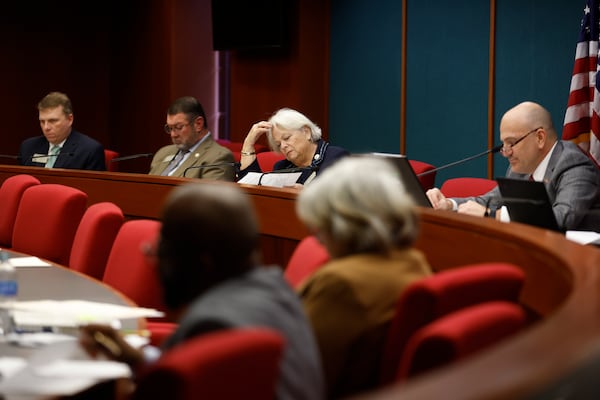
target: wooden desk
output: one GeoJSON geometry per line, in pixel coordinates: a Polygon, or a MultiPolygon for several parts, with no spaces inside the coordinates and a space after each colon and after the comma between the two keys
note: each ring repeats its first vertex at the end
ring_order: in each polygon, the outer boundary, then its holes
{"type": "MultiPolygon", "coordinates": [[[[461,364],[389,389],[366,395],[364,399],[515,399],[536,391],[583,363],[600,348],[600,249],[572,243],[559,234],[516,223],[506,224],[492,220],[421,208],[421,230],[416,246],[422,249],[435,269],[440,270],[478,261],[508,261],[521,266],[526,273],[526,281],[520,302],[543,318],[526,331],[461,364]]],[[[175,185],[191,181],[187,179],[158,177],[134,174],[43,169],[13,166],[0,166],[0,181],[16,173],[29,173],[48,183],[61,183],[80,188],[90,195],[90,203],[112,201],[121,206],[128,217],[158,218],[163,199],[175,185]]],[[[296,193],[292,190],[241,185],[254,201],[259,219],[265,257],[284,265],[298,240],[307,234],[294,213],[296,193]]]]}
{"type": "MultiPolygon", "coordinates": [[[[85,275],[57,265],[52,265],[48,267],[17,267],[17,273],[19,284],[18,301],[41,300],[71,300],[75,299],[123,305],[134,305],[128,298],[103,283],[85,275]]],[[[5,356],[26,356],[35,350],[28,348],[19,347],[0,342],[0,355],[5,356]]],[[[123,329],[134,330],[145,326],[145,322],[141,320],[122,320],[123,329]]],[[[24,255],[9,251],[12,257],[18,257],[24,255]]]]}
{"type": "MultiPolygon", "coordinates": [[[[77,188],[89,194],[88,204],[109,201],[118,205],[123,211],[127,219],[142,218],[159,219],[164,200],[173,187],[186,183],[203,181],[195,179],[157,176],[141,174],[41,168],[6,165],[0,165],[0,182],[15,174],[29,174],[35,176],[43,183],[60,183],[77,188]]],[[[307,230],[297,218],[295,212],[295,199],[297,193],[296,189],[261,187],[250,185],[239,185],[248,193],[256,208],[260,226],[262,250],[265,263],[284,266],[298,241],[308,234],[307,230]]]]}

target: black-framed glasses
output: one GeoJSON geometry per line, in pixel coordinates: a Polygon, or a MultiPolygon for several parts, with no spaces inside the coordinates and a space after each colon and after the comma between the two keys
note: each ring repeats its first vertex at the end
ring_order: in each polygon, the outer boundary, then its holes
{"type": "Polygon", "coordinates": [[[522,141],[528,136],[533,133],[544,127],[541,126],[531,130],[512,143],[505,143],[501,149],[500,148],[500,153],[504,155],[508,154],[512,152],[514,146],[515,146],[522,141]]]}
{"type": "Polygon", "coordinates": [[[188,126],[191,124],[189,123],[180,123],[173,125],[165,124],[164,127],[164,131],[168,134],[170,135],[172,131],[179,132],[186,126],[188,126]]]}

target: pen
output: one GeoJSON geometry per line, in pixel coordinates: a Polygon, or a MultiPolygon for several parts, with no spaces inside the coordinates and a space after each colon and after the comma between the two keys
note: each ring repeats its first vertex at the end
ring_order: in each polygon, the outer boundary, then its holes
{"type": "Polygon", "coordinates": [[[111,354],[111,355],[116,358],[122,355],[122,351],[118,344],[112,339],[105,335],[99,331],[95,331],[93,335],[94,340],[111,354]]]}

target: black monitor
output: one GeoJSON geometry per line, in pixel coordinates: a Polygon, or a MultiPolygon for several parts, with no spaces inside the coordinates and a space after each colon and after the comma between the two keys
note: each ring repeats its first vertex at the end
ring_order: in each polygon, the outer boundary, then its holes
{"type": "Polygon", "coordinates": [[[372,152],[372,153],[361,154],[364,155],[377,157],[385,159],[392,163],[398,171],[401,179],[404,184],[406,190],[411,196],[418,206],[427,207],[432,207],[431,203],[425,193],[420,181],[411,166],[405,155],[389,153],[372,152]]]}
{"type": "Polygon", "coordinates": [[[290,33],[289,31],[292,20],[293,4],[292,0],[211,0],[212,14],[213,50],[241,50],[264,49],[285,49],[288,45],[290,33]]]}
{"type": "Polygon", "coordinates": [[[544,183],[535,181],[498,177],[496,179],[502,198],[502,202],[507,208],[511,221],[524,223],[555,231],[561,231],[558,226],[544,183]]]}

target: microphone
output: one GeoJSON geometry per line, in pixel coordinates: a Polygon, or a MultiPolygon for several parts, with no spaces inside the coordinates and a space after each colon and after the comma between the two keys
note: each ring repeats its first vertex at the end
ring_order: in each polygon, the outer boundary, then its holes
{"type": "Polygon", "coordinates": [[[200,169],[218,167],[230,166],[235,167],[239,167],[241,164],[238,162],[221,162],[223,163],[209,164],[199,165],[187,167],[184,171],[183,173],[183,177],[186,177],[186,174],[189,170],[194,169],[200,169]]]}
{"type": "Polygon", "coordinates": [[[500,151],[504,145],[501,144],[478,154],[456,161],[436,168],[417,174],[418,177],[428,175],[447,168],[450,167],[467,162],[468,161],[478,158],[491,153],[493,154],[500,151]]]}
{"type": "Polygon", "coordinates": [[[0,158],[5,158],[9,159],[20,160],[21,158],[20,156],[16,155],[12,155],[0,154],[0,158]]]}
{"type": "Polygon", "coordinates": [[[153,156],[153,153],[139,153],[141,154],[136,154],[127,156],[117,157],[113,158],[110,162],[115,162],[122,161],[139,158],[144,158],[153,156]]]}

